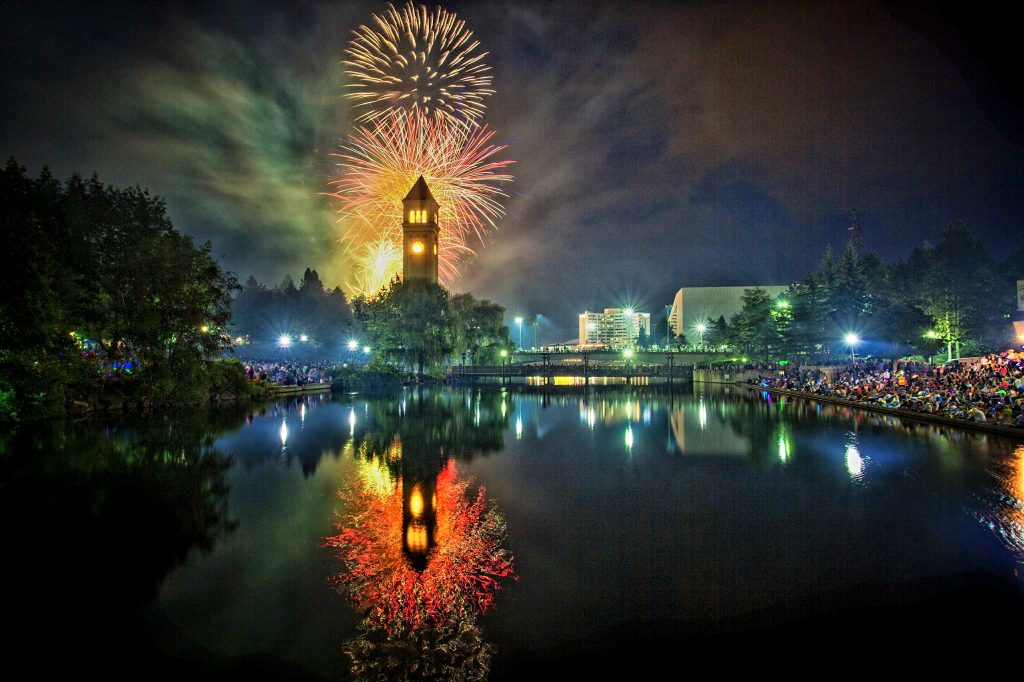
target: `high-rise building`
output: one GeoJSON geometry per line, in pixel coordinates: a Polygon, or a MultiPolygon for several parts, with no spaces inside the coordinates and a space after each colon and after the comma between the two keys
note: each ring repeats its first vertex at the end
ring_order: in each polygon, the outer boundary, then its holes
{"type": "Polygon", "coordinates": [[[587,311],[579,315],[579,345],[583,346],[600,344],[610,348],[620,348],[628,346],[636,342],[642,329],[646,337],[650,337],[650,314],[622,308],[605,308],[603,313],[587,311]]]}
{"type": "Polygon", "coordinates": [[[439,230],[437,219],[439,206],[433,197],[423,177],[420,177],[403,200],[403,280],[421,278],[436,283],[438,279],[438,252],[439,230]]]}

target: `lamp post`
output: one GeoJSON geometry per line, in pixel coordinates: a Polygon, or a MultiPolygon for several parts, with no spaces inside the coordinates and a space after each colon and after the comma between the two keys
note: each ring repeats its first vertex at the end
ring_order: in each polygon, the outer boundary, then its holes
{"type": "Polygon", "coordinates": [[[633,352],[632,348],[627,348],[622,352],[626,362],[626,373],[627,383],[629,382],[630,376],[630,361],[633,356],[633,352]]]}
{"type": "Polygon", "coordinates": [[[856,362],[855,352],[855,348],[857,344],[859,344],[860,340],[859,336],[854,333],[847,333],[844,338],[846,344],[850,349],[852,362],[856,362]]]}
{"type": "Polygon", "coordinates": [[[695,327],[696,331],[700,334],[700,344],[702,348],[704,344],[704,333],[707,329],[707,325],[703,323],[698,323],[695,327]]]}
{"type": "Polygon", "coordinates": [[[514,321],[518,325],[519,331],[519,349],[521,350],[523,346],[522,343],[522,327],[523,319],[521,316],[517,316],[514,321]]]}
{"type": "Polygon", "coordinates": [[[501,374],[502,380],[504,380],[505,372],[505,367],[506,359],[508,354],[507,350],[503,349],[500,351],[501,363],[501,374]]]}

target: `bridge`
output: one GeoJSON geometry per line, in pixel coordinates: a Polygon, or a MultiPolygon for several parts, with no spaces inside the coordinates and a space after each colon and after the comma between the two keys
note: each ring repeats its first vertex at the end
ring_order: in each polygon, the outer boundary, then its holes
{"type": "Polygon", "coordinates": [[[676,356],[681,354],[669,352],[638,354],[630,359],[623,359],[622,355],[609,353],[597,360],[593,359],[589,353],[571,354],[536,353],[529,361],[507,362],[501,365],[451,365],[447,367],[447,379],[453,382],[470,382],[478,378],[498,378],[502,379],[539,377],[549,380],[554,377],[583,377],[586,383],[589,378],[605,378],[612,377],[625,378],[627,382],[635,378],[659,378],[689,382],[693,379],[693,364],[679,362],[676,356]]]}

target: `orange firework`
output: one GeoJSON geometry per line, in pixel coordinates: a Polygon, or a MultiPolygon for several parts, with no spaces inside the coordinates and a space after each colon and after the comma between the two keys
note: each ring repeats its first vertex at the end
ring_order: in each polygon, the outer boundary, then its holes
{"type": "Polygon", "coordinates": [[[464,126],[418,112],[393,111],[369,126],[360,126],[336,156],[341,173],[332,183],[347,228],[342,240],[355,263],[354,279],[348,286],[355,293],[370,296],[376,293],[401,271],[402,199],[419,176],[423,175],[440,206],[439,280],[448,285],[458,277],[460,264],[484,238],[504,213],[499,199],[506,196],[500,185],[513,179],[505,170],[513,161],[494,158],[506,147],[491,143],[494,133],[485,126],[464,126]]]}
{"type": "Polygon", "coordinates": [[[485,97],[492,94],[490,68],[482,62],[487,53],[474,53],[479,44],[464,27],[465,22],[438,6],[430,13],[424,5],[416,6],[410,1],[399,10],[389,4],[387,12],[373,17],[372,26],[360,26],[346,51],[346,73],[349,79],[347,95],[361,111],[360,121],[375,121],[396,111],[419,111],[430,117],[457,123],[473,121],[483,114],[485,97]]]}

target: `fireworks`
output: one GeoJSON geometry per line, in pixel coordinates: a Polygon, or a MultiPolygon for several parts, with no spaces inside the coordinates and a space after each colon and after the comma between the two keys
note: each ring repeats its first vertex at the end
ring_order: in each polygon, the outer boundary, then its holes
{"type": "Polygon", "coordinates": [[[348,226],[343,242],[355,262],[355,281],[348,284],[353,291],[370,297],[401,271],[402,199],[419,175],[423,175],[440,206],[439,280],[448,284],[458,276],[459,266],[503,214],[499,198],[506,196],[499,185],[512,180],[512,176],[504,171],[513,161],[496,158],[505,146],[491,143],[494,133],[485,126],[466,127],[414,112],[393,112],[370,126],[360,126],[337,155],[342,174],[332,184],[348,226]]]}
{"type": "Polygon", "coordinates": [[[361,112],[360,121],[375,121],[397,111],[418,111],[429,117],[455,124],[475,121],[484,113],[484,98],[492,94],[490,68],[482,61],[487,53],[475,53],[480,41],[472,40],[472,32],[465,30],[465,22],[438,6],[430,13],[424,5],[416,6],[410,1],[399,10],[391,4],[383,15],[374,15],[372,25],[360,26],[345,53],[347,58],[343,63],[350,81],[347,94],[361,112]]]}
{"type": "Polygon", "coordinates": [[[391,5],[368,26],[360,26],[347,49],[344,63],[349,81],[347,97],[354,102],[361,124],[336,155],[341,172],[331,184],[346,228],[341,241],[354,270],[347,286],[352,293],[373,296],[402,271],[402,199],[421,174],[439,203],[438,277],[441,284],[449,285],[458,277],[461,264],[505,213],[499,200],[506,196],[500,186],[514,178],[505,171],[512,161],[497,158],[506,146],[492,143],[493,131],[480,123],[491,80],[476,40],[455,15],[437,6],[432,12],[409,1],[400,10],[391,5]]]}

